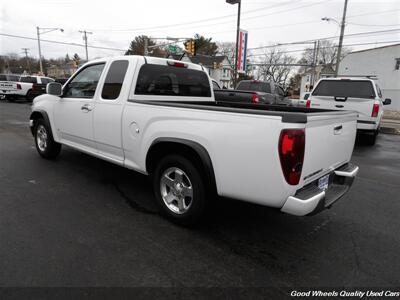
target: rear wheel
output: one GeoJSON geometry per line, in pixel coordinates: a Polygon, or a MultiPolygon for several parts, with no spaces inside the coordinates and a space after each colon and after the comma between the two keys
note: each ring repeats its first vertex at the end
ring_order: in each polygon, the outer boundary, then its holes
{"type": "Polygon", "coordinates": [[[161,214],[176,223],[183,225],[191,225],[198,222],[205,212],[207,196],[205,185],[200,172],[192,162],[183,156],[177,155],[169,155],[161,159],[156,168],[153,178],[153,184],[157,205],[161,214]]]}
{"type": "Polygon", "coordinates": [[[57,157],[60,152],[61,148],[61,144],[55,142],[52,135],[50,126],[42,119],[38,119],[35,123],[34,135],[36,148],[39,154],[44,158],[49,159],[53,159],[57,157]]]}
{"type": "Polygon", "coordinates": [[[35,97],[32,92],[32,90],[29,90],[26,95],[26,100],[31,101],[33,101],[34,97],[35,97]]]}
{"type": "Polygon", "coordinates": [[[365,136],[367,144],[372,146],[375,145],[377,137],[379,131],[377,130],[374,131],[370,134],[368,134],[365,136]]]}

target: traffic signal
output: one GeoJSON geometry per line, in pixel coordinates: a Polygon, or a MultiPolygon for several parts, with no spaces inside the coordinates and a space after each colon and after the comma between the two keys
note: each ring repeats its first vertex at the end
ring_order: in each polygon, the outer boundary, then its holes
{"type": "Polygon", "coordinates": [[[196,41],[192,39],[189,40],[188,40],[184,43],[185,49],[185,50],[193,56],[197,55],[196,54],[196,41]]]}

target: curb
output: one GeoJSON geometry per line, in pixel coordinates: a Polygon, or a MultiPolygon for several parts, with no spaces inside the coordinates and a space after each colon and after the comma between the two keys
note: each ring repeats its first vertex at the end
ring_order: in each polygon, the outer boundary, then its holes
{"type": "Polygon", "coordinates": [[[384,127],[380,127],[380,133],[389,134],[400,135],[400,128],[384,127]]]}

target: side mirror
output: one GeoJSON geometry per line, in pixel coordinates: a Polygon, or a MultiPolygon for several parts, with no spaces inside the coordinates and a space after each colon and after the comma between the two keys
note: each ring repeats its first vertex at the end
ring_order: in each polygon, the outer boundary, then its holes
{"type": "Polygon", "coordinates": [[[383,101],[383,105],[390,105],[391,103],[391,99],[387,98],[383,101]]]}
{"type": "Polygon", "coordinates": [[[52,83],[48,83],[46,87],[46,93],[50,95],[59,96],[63,95],[62,94],[62,85],[60,83],[56,82],[50,82],[52,83]]]}

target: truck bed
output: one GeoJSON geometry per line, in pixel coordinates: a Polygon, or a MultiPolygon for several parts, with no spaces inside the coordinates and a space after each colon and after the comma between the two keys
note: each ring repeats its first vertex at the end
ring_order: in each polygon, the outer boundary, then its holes
{"type": "Polygon", "coordinates": [[[324,109],[320,109],[300,107],[264,104],[242,103],[233,103],[205,101],[152,101],[132,100],[128,100],[128,102],[140,103],[144,104],[160,106],[178,107],[183,108],[206,110],[221,111],[245,114],[253,114],[260,115],[277,116],[282,118],[282,122],[289,123],[307,123],[308,117],[313,116],[325,116],[329,115],[336,116],[342,116],[346,114],[352,114],[355,112],[347,112],[324,109]]]}

